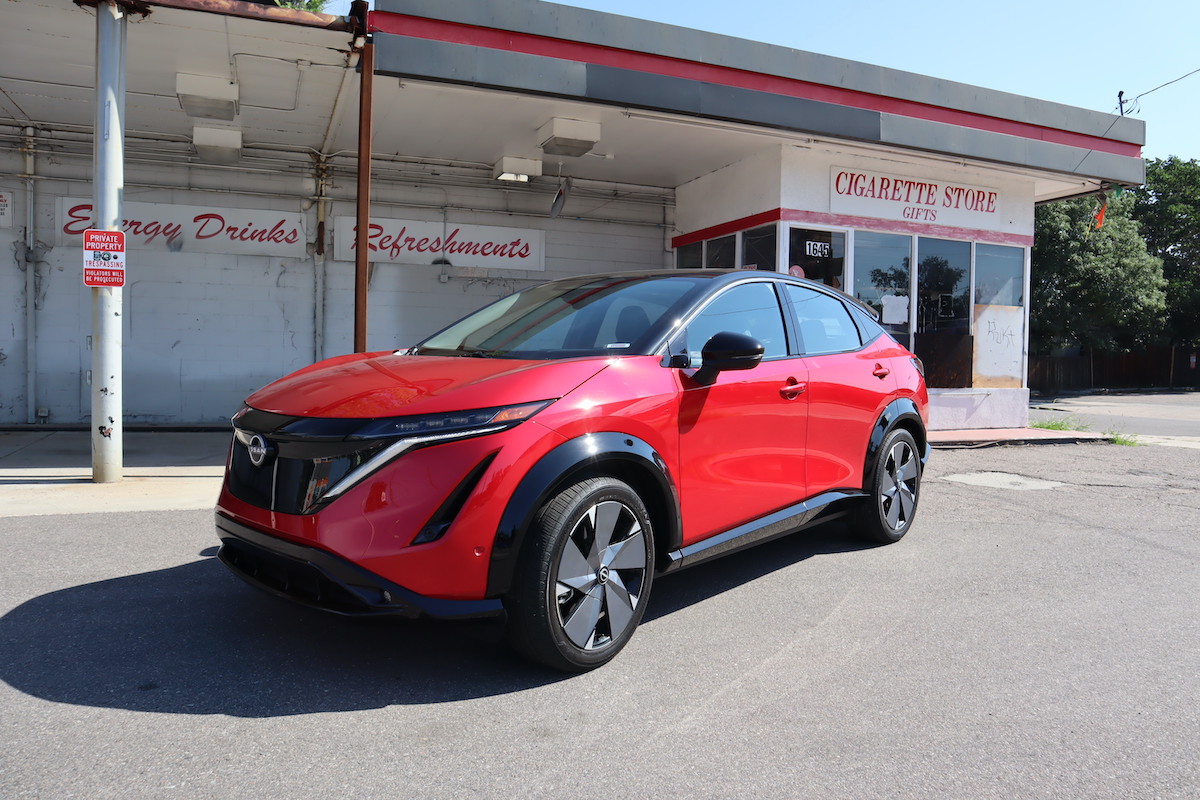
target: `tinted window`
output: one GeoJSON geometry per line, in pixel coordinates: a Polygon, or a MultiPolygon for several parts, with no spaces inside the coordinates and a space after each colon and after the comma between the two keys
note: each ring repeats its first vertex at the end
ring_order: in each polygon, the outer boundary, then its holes
{"type": "Polygon", "coordinates": [[[861,346],[859,331],[843,303],[835,298],[802,286],[786,285],[786,291],[795,311],[799,327],[802,352],[809,355],[854,350],[861,346]]]}
{"type": "Polygon", "coordinates": [[[730,331],[750,335],[764,345],[764,358],[787,356],[786,335],[781,311],[774,291],[768,283],[756,282],[734,286],[714,299],[686,328],[687,349],[693,368],[701,365],[701,352],[705,343],[717,332],[730,331]]]}
{"type": "Polygon", "coordinates": [[[861,340],[864,344],[872,342],[881,335],[886,335],[890,336],[868,312],[855,305],[850,305],[851,314],[859,329],[861,340]]]}

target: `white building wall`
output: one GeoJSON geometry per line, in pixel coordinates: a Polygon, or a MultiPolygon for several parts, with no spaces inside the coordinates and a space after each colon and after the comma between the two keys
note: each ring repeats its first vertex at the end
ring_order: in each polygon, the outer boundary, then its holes
{"type": "MultiPolygon", "coordinates": [[[[129,164],[125,201],[301,212],[309,235],[309,254],[302,257],[214,254],[193,245],[176,253],[164,246],[128,250],[124,308],[123,388],[126,424],[191,424],[224,422],[254,389],[316,359],[352,351],[354,263],[332,260],[332,218],[355,213],[350,198],[329,203],[325,263],[315,254],[316,206],[310,199],[316,182],[301,176],[209,172],[198,168],[150,168],[129,164]]],[[[608,219],[576,219],[573,215],[595,217],[585,191],[570,201],[560,219],[548,220],[549,194],[475,188],[398,186],[376,179],[375,217],[438,219],[444,212],[460,223],[546,230],[545,272],[450,269],[429,265],[376,264],[369,287],[368,348],[385,349],[407,346],[466,313],[516,289],[551,278],[600,271],[669,266],[670,198],[660,203],[609,201],[602,212],[608,219]]],[[[35,406],[47,409],[49,424],[87,424],[90,412],[91,289],[83,285],[81,248],[59,242],[58,198],[90,198],[89,164],[78,158],[41,167],[52,175],[38,181],[36,234],[40,252],[36,345],[35,406]]],[[[0,424],[28,423],[24,251],[24,194],[19,153],[0,151],[0,191],[14,192],[15,225],[0,229],[0,424]]],[[[343,195],[354,186],[352,179],[340,187],[343,195]]]]}
{"type": "Polygon", "coordinates": [[[678,187],[676,192],[678,229],[686,234],[777,209],[781,207],[781,182],[783,178],[783,153],[786,148],[776,145],[768,145],[758,154],[705,175],[678,187]]]}

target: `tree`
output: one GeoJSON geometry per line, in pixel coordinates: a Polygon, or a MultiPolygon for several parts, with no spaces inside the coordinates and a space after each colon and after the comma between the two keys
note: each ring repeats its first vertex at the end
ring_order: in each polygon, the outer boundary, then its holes
{"type": "Polygon", "coordinates": [[[275,4],[281,7],[317,13],[322,13],[329,0],[274,0],[275,4]]]}
{"type": "Polygon", "coordinates": [[[1166,334],[1171,344],[1189,346],[1200,345],[1200,164],[1196,160],[1184,161],[1175,156],[1164,160],[1156,159],[1147,162],[1146,186],[1133,192],[1135,200],[1131,214],[1138,221],[1149,252],[1161,259],[1167,286],[1167,317],[1166,334]]]}
{"type": "Polygon", "coordinates": [[[1162,261],[1149,253],[1129,212],[1135,201],[1132,192],[1109,196],[1103,226],[1097,229],[1096,214],[1100,207],[1100,197],[1085,197],[1038,206],[1035,215],[1035,241],[1032,253],[1032,278],[1031,334],[1034,350],[1045,354],[1062,347],[1079,346],[1111,352],[1128,351],[1149,344],[1161,335],[1166,307],[1162,261]]]}

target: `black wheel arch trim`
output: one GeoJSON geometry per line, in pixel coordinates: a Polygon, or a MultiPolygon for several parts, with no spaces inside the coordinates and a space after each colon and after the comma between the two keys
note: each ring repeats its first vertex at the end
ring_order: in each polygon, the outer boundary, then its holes
{"type": "Polygon", "coordinates": [[[521,547],[538,511],[553,494],[577,477],[587,474],[610,474],[619,478],[627,477],[632,470],[641,485],[649,482],[656,495],[641,497],[660,529],[655,532],[657,552],[676,549],[682,539],[678,490],[663,458],[649,443],[635,436],[618,432],[596,432],[568,440],[545,455],[526,473],[508,501],[499,524],[493,546],[487,584],[487,597],[501,597],[510,588],[521,547]]]}
{"type": "Polygon", "coordinates": [[[927,438],[925,425],[915,402],[909,398],[897,398],[887,405],[879,417],[872,431],[868,444],[864,462],[863,487],[870,487],[879,452],[887,436],[897,427],[902,425],[912,433],[918,449],[922,466],[926,464],[931,453],[931,446],[927,438]]]}

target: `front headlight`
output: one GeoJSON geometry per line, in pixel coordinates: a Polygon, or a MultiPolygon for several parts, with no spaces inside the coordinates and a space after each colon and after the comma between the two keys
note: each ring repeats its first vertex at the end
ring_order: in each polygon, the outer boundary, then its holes
{"type": "Polygon", "coordinates": [[[408,451],[417,447],[495,433],[511,428],[530,418],[554,401],[544,400],[522,404],[465,411],[380,419],[369,422],[349,436],[348,440],[386,439],[392,442],[348,474],[318,497],[321,502],[331,501],[376,471],[408,451]]]}
{"type": "Polygon", "coordinates": [[[447,435],[476,434],[488,429],[502,430],[515,425],[529,418],[550,404],[552,399],[523,404],[438,414],[433,414],[388,418],[372,421],[347,438],[354,439],[403,438],[447,435]]]}

